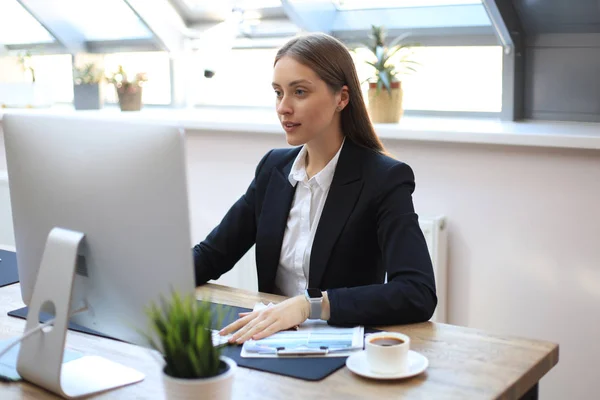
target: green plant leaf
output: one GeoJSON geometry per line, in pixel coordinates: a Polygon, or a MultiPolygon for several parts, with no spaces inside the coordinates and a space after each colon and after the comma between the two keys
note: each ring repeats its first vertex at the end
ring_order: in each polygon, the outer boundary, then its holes
{"type": "Polygon", "coordinates": [[[161,297],[159,306],[152,304],[146,309],[151,333],[144,333],[144,336],[149,343],[151,347],[161,352],[165,361],[165,373],[171,376],[179,378],[197,378],[217,375],[220,362],[220,349],[213,346],[210,328],[214,316],[220,325],[223,317],[222,309],[218,308],[216,312],[212,312],[210,303],[206,301],[199,303],[193,295],[183,297],[174,291],[169,299],[161,297]],[[158,342],[153,339],[153,335],[157,336],[158,342]]]}
{"type": "Polygon", "coordinates": [[[385,48],[382,46],[378,46],[374,49],[376,49],[375,54],[379,64],[383,65],[382,60],[385,55],[385,48]]]}
{"type": "Polygon", "coordinates": [[[388,71],[381,71],[379,75],[381,81],[385,87],[389,94],[390,92],[391,94],[391,80],[388,71]]]}
{"type": "Polygon", "coordinates": [[[401,46],[399,46],[390,51],[388,51],[382,59],[382,60],[384,63],[385,64],[391,58],[399,51],[405,48],[401,46]]]}
{"type": "Polygon", "coordinates": [[[372,62],[366,61],[367,64],[372,66],[376,69],[379,70],[378,66],[377,64],[372,62]]]}
{"type": "Polygon", "coordinates": [[[369,49],[373,55],[374,60],[365,60],[367,64],[375,69],[373,76],[365,81],[373,82],[377,82],[377,95],[384,86],[391,94],[391,82],[399,81],[397,76],[402,74],[416,72],[415,66],[421,65],[413,59],[414,55],[412,47],[419,44],[414,44],[402,43],[410,34],[410,32],[403,33],[395,38],[391,41],[389,47],[385,47],[385,27],[373,25],[369,37],[372,41],[368,44],[361,44],[361,47],[365,47],[369,49]],[[398,54],[400,55],[399,60],[390,60],[398,54]]]}
{"type": "Polygon", "coordinates": [[[388,48],[392,48],[411,35],[411,33],[410,32],[406,32],[402,34],[393,39],[388,46],[390,47],[388,48]]]}
{"type": "Polygon", "coordinates": [[[376,90],[376,94],[379,95],[383,86],[383,81],[380,79],[377,80],[376,90]]]}

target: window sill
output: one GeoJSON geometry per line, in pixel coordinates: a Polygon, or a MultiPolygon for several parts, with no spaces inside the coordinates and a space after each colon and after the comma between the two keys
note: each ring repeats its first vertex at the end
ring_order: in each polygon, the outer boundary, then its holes
{"type": "MultiPolygon", "coordinates": [[[[549,121],[504,122],[494,119],[404,116],[398,124],[375,124],[375,130],[384,141],[401,140],[431,142],[522,146],[585,149],[600,149],[600,123],[549,121]]],[[[207,107],[183,110],[158,107],[147,107],[141,111],[123,113],[116,107],[106,107],[102,110],[94,111],[76,111],[70,106],[57,106],[52,108],[36,110],[8,109],[0,110],[0,122],[4,113],[39,113],[69,116],[84,116],[92,118],[117,119],[157,123],[180,126],[189,131],[207,131],[274,134],[282,135],[283,131],[273,110],[258,108],[241,108],[207,107]]]]}

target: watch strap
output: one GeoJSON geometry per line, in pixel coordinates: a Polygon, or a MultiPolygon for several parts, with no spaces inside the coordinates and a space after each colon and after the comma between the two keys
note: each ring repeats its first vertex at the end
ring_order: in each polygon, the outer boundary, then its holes
{"type": "Polygon", "coordinates": [[[312,319],[320,319],[321,317],[322,305],[323,298],[322,297],[318,299],[309,299],[310,309],[310,313],[309,318],[312,319]]]}

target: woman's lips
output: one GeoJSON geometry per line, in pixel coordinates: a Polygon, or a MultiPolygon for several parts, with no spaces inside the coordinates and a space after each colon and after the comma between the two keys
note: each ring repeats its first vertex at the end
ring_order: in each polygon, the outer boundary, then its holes
{"type": "Polygon", "coordinates": [[[291,133],[295,131],[301,125],[300,123],[290,122],[283,122],[282,125],[286,133],[291,133]]]}

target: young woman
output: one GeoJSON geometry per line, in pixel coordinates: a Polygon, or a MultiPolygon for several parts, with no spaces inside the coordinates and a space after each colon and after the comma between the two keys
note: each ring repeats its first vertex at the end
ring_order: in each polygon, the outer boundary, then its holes
{"type": "Polygon", "coordinates": [[[387,156],[369,120],[353,61],[346,47],[336,39],[325,34],[311,34],[292,39],[277,52],[274,65],[273,82],[277,112],[291,149],[275,149],[266,154],[257,166],[255,176],[247,191],[231,208],[217,227],[193,249],[197,286],[218,277],[229,270],[255,243],[259,290],[291,297],[274,307],[241,315],[239,319],[222,330],[222,334],[234,333],[230,340],[241,343],[251,338],[258,339],[297,325],[309,318],[320,318],[336,325],[386,325],[427,321],[432,315],[437,303],[433,270],[427,247],[414,210],[411,196],[415,186],[413,172],[408,165],[387,156]]]}

